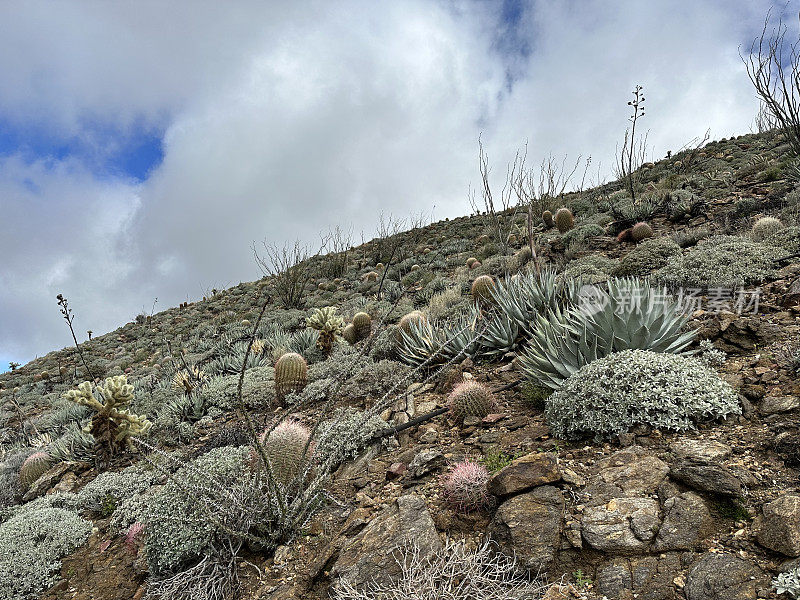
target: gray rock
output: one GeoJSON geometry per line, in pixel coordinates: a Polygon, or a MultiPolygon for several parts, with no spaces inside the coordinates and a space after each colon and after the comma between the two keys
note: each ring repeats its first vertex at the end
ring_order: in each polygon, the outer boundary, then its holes
{"type": "Polygon", "coordinates": [[[559,481],[561,477],[556,456],[551,453],[533,453],[516,459],[493,475],[488,483],[487,489],[491,494],[502,497],[526,491],[538,486],[559,481]]]}
{"type": "Polygon", "coordinates": [[[676,552],[659,557],[649,556],[622,558],[615,558],[606,563],[599,566],[597,570],[596,587],[598,593],[609,598],[635,598],[639,600],[671,600],[676,597],[673,580],[680,569],[680,559],[676,552]]]}
{"type": "Polygon", "coordinates": [[[445,459],[441,451],[434,449],[420,451],[412,460],[408,467],[409,475],[414,478],[418,478],[444,465],[445,459]]]}
{"type": "Polygon", "coordinates": [[[757,596],[757,588],[763,584],[761,571],[748,561],[728,554],[714,553],[707,553],[688,572],[684,590],[687,600],[754,600],[757,596]]]}
{"type": "Polygon", "coordinates": [[[417,545],[423,558],[441,549],[442,545],[423,497],[411,494],[401,497],[370,523],[356,536],[344,543],[337,559],[331,570],[332,577],[346,580],[356,588],[360,588],[370,581],[389,583],[400,574],[400,568],[395,559],[396,551],[410,543],[417,545]]]}
{"type": "Polygon", "coordinates": [[[599,464],[599,472],[589,487],[588,492],[599,502],[606,502],[614,497],[633,497],[653,494],[660,484],[666,477],[669,471],[668,465],[650,453],[640,446],[633,446],[619,451],[606,459],[599,464]]]}
{"type": "Polygon", "coordinates": [[[678,496],[671,497],[664,502],[664,519],[658,533],[654,547],[654,551],[679,550],[688,550],[695,549],[701,541],[713,531],[713,520],[706,504],[700,496],[692,492],[687,492],[678,496]]]}
{"type": "Polygon", "coordinates": [[[768,415],[792,411],[800,407],[800,397],[792,396],[783,396],[779,397],[773,396],[768,396],[763,399],[759,405],[759,412],[765,415],[768,415]]]}
{"type": "Polygon", "coordinates": [[[591,546],[602,552],[628,554],[645,552],[655,537],[661,522],[659,505],[657,501],[649,498],[614,498],[606,505],[588,508],[585,512],[582,523],[582,532],[584,540],[591,546]]]}
{"type": "Polygon", "coordinates": [[[795,557],[800,555],[800,496],[792,495],[786,495],[764,505],[762,509],[762,514],[758,517],[754,526],[757,532],[758,543],[765,547],[785,555],[795,557]]]}
{"type": "Polygon", "coordinates": [[[500,505],[490,525],[488,534],[498,544],[501,551],[509,555],[515,555],[521,565],[533,572],[546,571],[560,546],[565,507],[563,495],[558,489],[552,486],[541,486],[530,492],[513,497],[500,505]]]}
{"type": "Polygon", "coordinates": [[[725,460],[731,455],[732,451],[731,447],[723,443],[711,440],[695,439],[685,439],[674,442],[670,445],[670,449],[675,456],[677,461],[682,461],[687,459],[705,463],[725,460]]]}
{"type": "Polygon", "coordinates": [[[723,465],[688,459],[673,466],[670,471],[670,476],[674,479],[683,483],[691,488],[712,493],[733,496],[741,496],[742,486],[740,481],[732,471],[723,465]]]}

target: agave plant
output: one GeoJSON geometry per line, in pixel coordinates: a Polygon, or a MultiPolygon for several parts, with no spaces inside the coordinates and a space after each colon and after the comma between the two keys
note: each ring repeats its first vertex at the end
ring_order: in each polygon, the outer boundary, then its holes
{"type": "Polygon", "coordinates": [[[557,273],[553,269],[545,268],[540,274],[532,271],[525,272],[498,282],[491,292],[494,304],[530,338],[536,331],[537,317],[557,309],[577,304],[582,281],[578,280],[569,280],[557,277],[557,273]]]}
{"type": "Polygon", "coordinates": [[[408,331],[399,329],[398,353],[402,360],[413,365],[419,365],[426,362],[430,367],[443,364],[460,354],[464,356],[472,356],[476,354],[480,346],[480,333],[476,333],[477,311],[455,320],[435,324],[427,319],[413,320],[408,323],[408,331]]]}
{"type": "Polygon", "coordinates": [[[535,331],[519,358],[523,370],[528,376],[553,389],[559,389],[567,378],[588,363],[618,351],[629,349],[639,349],[676,354],[685,351],[694,339],[697,332],[683,331],[689,316],[680,311],[677,302],[666,294],[666,290],[654,288],[646,281],[635,278],[609,279],[607,289],[593,288],[596,293],[591,301],[563,310],[553,310],[549,316],[535,315],[535,331]]]}
{"type": "Polygon", "coordinates": [[[499,312],[489,316],[481,334],[479,340],[481,346],[480,353],[489,358],[494,358],[502,356],[515,348],[519,335],[519,327],[516,322],[503,312],[499,312]]]}

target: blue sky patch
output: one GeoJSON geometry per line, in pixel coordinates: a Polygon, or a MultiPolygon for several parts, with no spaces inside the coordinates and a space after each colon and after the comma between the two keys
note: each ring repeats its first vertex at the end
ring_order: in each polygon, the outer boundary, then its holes
{"type": "Polygon", "coordinates": [[[163,131],[137,124],[123,130],[96,123],[85,123],[79,134],[68,138],[52,134],[48,128],[38,125],[15,123],[0,116],[0,157],[17,154],[30,161],[42,159],[59,160],[74,158],[80,160],[97,178],[117,177],[143,182],[152,170],[161,164],[164,156],[163,141],[163,131]]]}

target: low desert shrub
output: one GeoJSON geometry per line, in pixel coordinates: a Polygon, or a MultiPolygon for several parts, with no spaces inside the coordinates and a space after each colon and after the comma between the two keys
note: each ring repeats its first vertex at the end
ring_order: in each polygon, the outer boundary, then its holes
{"type": "Polygon", "coordinates": [[[567,379],[563,386],[547,399],[545,414],[555,436],[572,439],[591,436],[598,440],[627,432],[632,426],[641,425],[673,431],[681,431],[693,428],[697,423],[741,413],[737,395],[704,361],[691,357],[640,350],[625,350],[604,357],[587,364],[567,379]]]}
{"type": "Polygon", "coordinates": [[[772,276],[774,272],[774,260],[782,253],[779,249],[741,237],[731,236],[716,236],[706,240],[683,254],[672,257],[667,264],[652,275],[656,280],[671,287],[706,288],[730,288],[758,283],[772,276]]]}
{"type": "Polygon", "coordinates": [[[643,276],[666,265],[669,259],[681,252],[680,247],[675,241],[667,237],[661,237],[644,241],[629,252],[621,259],[619,264],[611,271],[614,276],[643,276]]]}
{"type": "Polygon", "coordinates": [[[0,525],[0,597],[10,600],[33,600],[56,581],[61,559],[87,540],[92,529],[91,523],[80,518],[74,511],[58,508],[40,508],[21,511],[0,525]]]}

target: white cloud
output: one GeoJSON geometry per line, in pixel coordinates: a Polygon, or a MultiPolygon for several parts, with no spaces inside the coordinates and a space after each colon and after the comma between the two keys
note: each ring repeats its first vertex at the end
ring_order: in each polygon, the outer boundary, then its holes
{"type": "Polygon", "coordinates": [[[436,206],[435,218],[468,213],[467,185],[477,180],[476,139],[482,130],[498,177],[513,150],[527,138],[532,162],[547,154],[591,155],[608,169],[627,120],[626,101],[634,83],[644,84],[648,108],[644,123],[657,157],[711,128],[715,137],[746,132],[756,105],[736,51],[758,27],[767,3],[669,2],[532,2],[513,32],[501,20],[495,2],[378,2],[359,0],[346,3],[89,2],[28,4],[0,9],[0,115],[13,122],[39,125],[57,136],[92,136],[86,123],[127,128],[139,123],[164,129],[164,163],[142,184],[96,176],[71,160],[28,163],[13,156],[0,164],[0,202],[13,218],[0,222],[0,245],[5,261],[0,277],[0,353],[27,358],[62,344],[65,338],[50,296],[62,290],[97,333],[121,324],[158,296],[161,307],[199,296],[203,290],[257,277],[249,245],[264,238],[279,242],[296,237],[313,242],[319,231],[340,223],[370,237],[380,211],[404,215],[436,206]],[[530,54],[515,52],[526,43],[530,54]]]}

